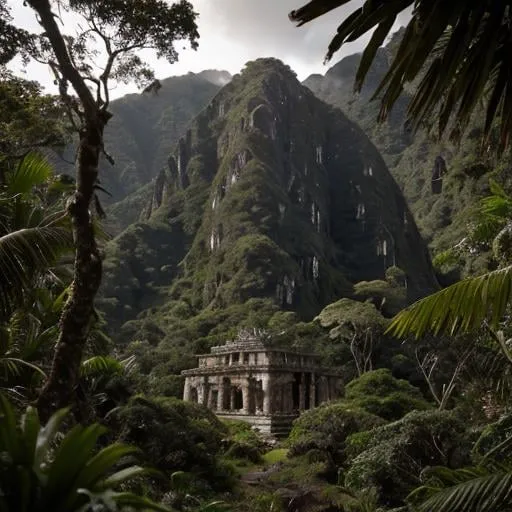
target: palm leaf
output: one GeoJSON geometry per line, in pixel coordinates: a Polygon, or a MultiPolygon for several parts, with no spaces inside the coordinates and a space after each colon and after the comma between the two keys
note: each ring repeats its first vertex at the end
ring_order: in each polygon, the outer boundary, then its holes
{"type": "Polygon", "coordinates": [[[477,329],[487,320],[492,328],[497,328],[505,312],[512,295],[512,265],[477,277],[463,280],[427,297],[398,313],[392,321],[386,332],[402,338],[411,333],[418,338],[430,331],[436,334],[444,332],[454,335],[459,332],[466,332],[477,329]]]}
{"type": "Polygon", "coordinates": [[[424,494],[431,496],[415,508],[419,512],[475,512],[493,512],[512,506],[512,471],[490,471],[483,468],[474,468],[455,470],[450,470],[446,468],[436,468],[437,483],[428,484],[415,490],[408,498],[409,502],[424,494]],[[443,488],[446,483],[449,487],[443,488]]]}
{"type": "Polygon", "coordinates": [[[82,377],[90,377],[96,375],[109,375],[122,373],[124,369],[123,363],[114,358],[109,356],[95,356],[83,361],[81,364],[80,372],[82,377]]]}
{"type": "MultiPolygon", "coordinates": [[[[512,1],[486,2],[471,0],[434,1],[430,0],[365,0],[362,6],[355,7],[345,18],[328,46],[327,61],[345,44],[353,41],[365,34],[374,32],[363,54],[357,74],[356,89],[360,89],[376,53],[376,47],[388,37],[394,25],[392,21],[412,7],[412,16],[388,71],[378,87],[374,97],[381,100],[380,120],[384,119],[404,90],[404,86],[419,79],[419,84],[408,109],[409,122],[416,128],[433,116],[438,120],[438,130],[441,135],[449,127],[452,139],[460,138],[472,115],[483,99],[485,106],[485,120],[484,135],[487,140],[495,124],[500,123],[500,150],[507,147],[512,129],[512,75],[509,70],[512,47],[510,36],[509,15],[512,1]]],[[[305,5],[291,12],[289,18],[301,26],[349,2],[349,0],[312,0],[305,5]]]]}
{"type": "Polygon", "coordinates": [[[73,244],[71,234],[66,228],[57,226],[44,226],[40,227],[21,229],[0,237],[0,315],[9,313],[17,302],[23,297],[25,288],[30,288],[31,281],[36,273],[45,271],[55,263],[63,252],[70,250],[73,244]]]}
{"type": "Polygon", "coordinates": [[[38,366],[23,359],[12,357],[2,357],[0,360],[0,368],[3,367],[5,372],[4,377],[13,376],[17,376],[21,374],[22,368],[27,368],[35,372],[40,374],[43,378],[47,377],[44,371],[38,366]]]}
{"type": "Polygon", "coordinates": [[[7,178],[7,194],[11,195],[31,193],[35,187],[39,186],[46,182],[53,174],[53,168],[49,162],[39,153],[31,152],[26,155],[20,162],[14,172],[7,178]]]}

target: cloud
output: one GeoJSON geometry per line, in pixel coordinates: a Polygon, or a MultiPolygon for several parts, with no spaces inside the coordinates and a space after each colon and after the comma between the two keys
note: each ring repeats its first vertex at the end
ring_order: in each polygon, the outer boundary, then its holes
{"type": "MultiPolygon", "coordinates": [[[[319,19],[298,29],[288,18],[288,13],[304,4],[307,0],[191,0],[199,17],[200,46],[198,52],[187,49],[181,52],[179,62],[172,64],[157,60],[151,52],[144,52],[144,58],[152,64],[159,78],[210,69],[224,69],[232,73],[238,72],[247,61],[260,57],[274,56],[281,59],[296,71],[300,79],[305,79],[310,73],[324,73],[329,67],[322,64],[327,47],[338,26],[345,17],[362,4],[362,0],[354,0],[319,19]]],[[[32,29],[38,26],[30,7],[23,7],[19,0],[7,0],[13,8],[17,24],[32,29]]],[[[355,42],[345,46],[334,57],[333,64],[343,56],[361,51],[370,36],[366,36],[355,42]]],[[[51,88],[51,78],[47,70],[40,66],[31,66],[28,71],[31,76],[51,88]]],[[[136,91],[134,86],[121,86],[114,91],[114,96],[136,91]]],[[[403,22],[407,20],[407,15],[399,21],[403,22]]]]}
{"type": "MultiPolygon", "coordinates": [[[[344,18],[363,3],[359,0],[341,7],[331,13],[298,29],[288,18],[288,12],[303,5],[304,0],[260,0],[256,2],[245,0],[194,0],[193,4],[199,13],[199,25],[202,43],[207,44],[207,40],[214,34],[226,41],[230,41],[242,50],[243,55],[252,59],[261,56],[274,56],[287,61],[293,61],[306,71],[320,72],[327,47],[339,24],[344,18]]],[[[365,41],[359,41],[344,48],[340,55],[353,53],[362,49],[365,41]]],[[[235,48],[233,54],[224,56],[230,61],[238,60],[235,48]]]]}

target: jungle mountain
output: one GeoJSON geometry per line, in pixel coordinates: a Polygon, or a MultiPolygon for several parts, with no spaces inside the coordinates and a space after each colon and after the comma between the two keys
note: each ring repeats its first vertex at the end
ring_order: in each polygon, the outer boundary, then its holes
{"type": "MultiPolygon", "coordinates": [[[[437,287],[429,255],[405,199],[376,147],[358,126],[337,109],[319,100],[286,65],[276,59],[259,59],[246,65],[245,69],[221,89],[185,130],[168,162],[153,181],[143,189],[144,206],[138,210],[139,219],[107,244],[104,279],[98,304],[113,332],[124,342],[149,338],[154,343],[171,342],[184,324],[244,305],[244,316],[258,312],[260,322],[277,310],[294,312],[303,320],[311,320],[323,307],[340,298],[353,296],[353,283],[384,278],[387,268],[400,267],[410,301],[437,287]]],[[[226,334],[217,317],[200,330],[203,336],[226,334]]]]}

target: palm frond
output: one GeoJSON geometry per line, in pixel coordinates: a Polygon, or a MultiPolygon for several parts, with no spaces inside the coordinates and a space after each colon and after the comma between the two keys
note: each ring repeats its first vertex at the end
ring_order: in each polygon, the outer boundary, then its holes
{"type": "Polygon", "coordinates": [[[512,295],[512,265],[508,267],[487,273],[479,277],[469,278],[450,286],[419,301],[398,313],[392,321],[386,332],[402,338],[411,333],[418,338],[430,331],[435,334],[446,333],[454,335],[460,332],[467,332],[481,327],[485,320],[492,327],[496,329],[505,312],[512,295]]]}
{"type": "Polygon", "coordinates": [[[0,381],[2,378],[2,372],[4,375],[4,377],[15,376],[19,375],[24,367],[29,369],[40,374],[44,378],[48,377],[41,368],[34,364],[22,359],[13,357],[2,357],[0,360],[0,381]]]}
{"type": "Polygon", "coordinates": [[[7,178],[7,194],[11,195],[31,193],[35,187],[44,184],[50,177],[53,173],[53,167],[41,154],[34,152],[30,152],[22,159],[12,174],[7,178]]]}
{"type": "Polygon", "coordinates": [[[453,470],[446,468],[432,468],[433,475],[425,486],[418,488],[409,495],[408,501],[413,501],[422,496],[430,496],[414,509],[420,512],[491,512],[508,509],[512,504],[512,470],[493,471],[481,467],[453,470]]]}
{"type": "MultiPolygon", "coordinates": [[[[510,37],[509,16],[512,1],[484,2],[477,0],[453,0],[449,2],[425,0],[365,0],[361,7],[357,7],[343,20],[328,47],[327,61],[345,44],[356,40],[363,35],[373,31],[373,35],[364,52],[357,72],[356,89],[360,89],[376,53],[376,47],[388,37],[398,16],[412,8],[412,16],[405,29],[401,43],[387,73],[374,94],[381,100],[380,119],[385,119],[406,85],[420,78],[419,83],[408,108],[408,117],[415,128],[435,114],[440,135],[450,127],[451,138],[456,139],[460,137],[481,100],[486,104],[484,135],[488,140],[493,125],[500,123],[500,150],[507,147],[512,129],[512,77],[510,73],[510,60],[512,41],[510,37]]],[[[350,0],[312,0],[304,6],[291,12],[289,16],[299,27],[345,4],[350,0]]]]}
{"type": "Polygon", "coordinates": [[[57,226],[44,226],[40,227],[22,229],[8,234],[0,238],[0,315],[8,313],[13,309],[14,304],[23,297],[24,289],[30,287],[30,283],[35,274],[46,270],[54,264],[62,253],[73,248],[71,233],[67,229],[57,226]]]}
{"type": "Polygon", "coordinates": [[[349,2],[352,0],[327,0],[323,1],[313,0],[299,9],[293,11],[289,14],[289,18],[300,26],[301,26],[349,2]]]}
{"type": "Polygon", "coordinates": [[[124,369],[123,363],[112,357],[108,356],[95,356],[83,361],[81,364],[80,372],[82,377],[89,377],[97,375],[110,375],[123,373],[124,369]]]}

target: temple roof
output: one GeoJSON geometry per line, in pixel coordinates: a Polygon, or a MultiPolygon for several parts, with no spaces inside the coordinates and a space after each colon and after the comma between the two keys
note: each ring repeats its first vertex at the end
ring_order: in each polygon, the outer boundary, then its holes
{"type": "Polygon", "coordinates": [[[201,356],[223,354],[246,351],[256,352],[260,351],[275,352],[277,351],[298,354],[306,356],[318,357],[318,354],[307,353],[287,347],[280,347],[273,344],[271,336],[265,331],[254,329],[252,330],[244,330],[240,331],[235,339],[226,341],[224,345],[215,346],[211,348],[210,354],[197,354],[201,356]]]}
{"type": "Polygon", "coordinates": [[[229,340],[223,345],[211,347],[211,354],[215,354],[228,353],[238,351],[261,351],[269,349],[268,341],[261,338],[254,334],[245,336],[243,338],[239,336],[233,340],[229,340]]]}

